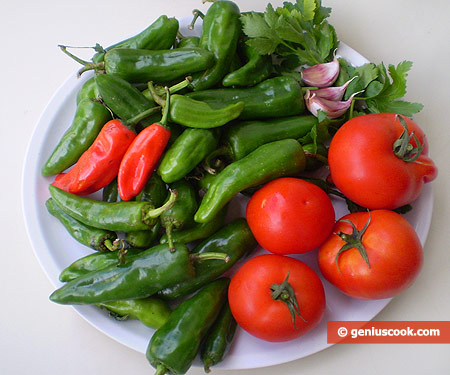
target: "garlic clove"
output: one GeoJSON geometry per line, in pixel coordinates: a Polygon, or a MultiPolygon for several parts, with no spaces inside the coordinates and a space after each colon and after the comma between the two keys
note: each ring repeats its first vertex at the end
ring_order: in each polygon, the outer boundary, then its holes
{"type": "Polygon", "coordinates": [[[326,87],[330,86],[335,82],[338,77],[340,69],[339,62],[335,56],[334,60],[328,63],[323,63],[312,66],[305,69],[301,73],[302,79],[305,84],[309,86],[318,87],[326,87]]]}
{"type": "Polygon", "coordinates": [[[331,119],[337,118],[341,116],[348,110],[351,105],[353,98],[362,91],[357,92],[351,95],[349,99],[345,101],[334,101],[322,98],[317,96],[314,90],[307,90],[305,97],[305,102],[308,109],[316,118],[318,115],[318,111],[320,110],[326,113],[327,117],[331,119]]]}
{"type": "Polygon", "coordinates": [[[347,88],[351,81],[358,77],[356,76],[351,79],[347,81],[344,85],[335,87],[329,87],[321,88],[314,90],[314,93],[319,97],[323,99],[334,101],[338,101],[342,100],[343,97],[347,88]]]}

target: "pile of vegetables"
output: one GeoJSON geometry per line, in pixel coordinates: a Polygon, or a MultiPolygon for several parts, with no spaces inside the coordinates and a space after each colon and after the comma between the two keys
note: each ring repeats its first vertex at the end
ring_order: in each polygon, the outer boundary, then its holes
{"type": "Polygon", "coordinates": [[[437,170],[428,154],[426,135],[410,117],[423,108],[420,104],[403,101],[410,62],[386,66],[370,63],[355,68],[335,54],[339,42],[334,28],[326,21],[331,9],[322,6],[320,0],[299,0],[276,9],[269,4],[264,12],[241,13],[235,2],[218,0],[211,4],[205,16],[195,9],[193,18],[204,17],[201,37],[183,37],[177,19],[161,16],[140,34],[104,49],[97,43],[92,61],[81,60],[61,45],[61,50],[83,65],[78,74],[91,70],[96,72],[79,90],[74,120],[42,168],[42,176],[55,176],[49,187],[51,198],[45,203],[50,214],[56,217],[77,241],[97,251],[76,261],[61,272],[60,279],[65,284],[49,297],[59,304],[94,304],[117,319],[134,318],[155,329],[147,350],[147,358],[158,374],[185,374],[199,353],[207,371],[225,357],[237,326],[266,341],[288,341],[304,335],[320,322],[325,312],[325,294],[321,279],[308,265],[288,254],[301,254],[318,249],[318,261],[323,277],[350,297],[370,299],[393,297],[410,286],[419,272],[423,259],[421,243],[410,224],[401,215],[420,194],[423,184],[436,178],[437,170]],[[228,204],[239,192],[250,197],[245,218],[225,220],[228,204]],[[330,194],[346,200],[351,213],[336,221],[330,194]],[[271,253],[247,259],[231,279],[226,276],[237,262],[250,254],[259,245],[271,253]],[[102,200],[89,195],[102,191],[102,200]]]}

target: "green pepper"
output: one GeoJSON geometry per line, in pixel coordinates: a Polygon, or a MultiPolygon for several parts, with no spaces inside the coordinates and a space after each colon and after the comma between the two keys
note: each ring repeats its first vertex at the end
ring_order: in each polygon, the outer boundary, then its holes
{"type": "Polygon", "coordinates": [[[84,99],[88,98],[93,99],[97,99],[100,95],[97,85],[95,81],[95,77],[92,77],[85,82],[77,94],[76,100],[77,106],[84,99]]]}
{"type": "Polygon", "coordinates": [[[245,58],[246,63],[238,69],[232,71],[223,78],[222,83],[224,87],[237,86],[252,86],[270,77],[273,71],[272,59],[270,55],[261,55],[250,46],[243,42],[243,45],[239,46],[245,58]]]}
{"type": "Polygon", "coordinates": [[[171,313],[171,310],[165,302],[157,298],[149,297],[150,298],[140,299],[125,300],[105,302],[98,305],[98,306],[107,310],[110,316],[118,320],[124,320],[130,318],[140,320],[142,323],[151,328],[156,329],[160,328],[168,319],[171,313]]]}
{"type": "Polygon", "coordinates": [[[193,216],[198,207],[197,194],[193,186],[188,182],[184,180],[179,180],[171,185],[171,188],[177,192],[177,199],[174,205],[160,216],[160,220],[163,227],[165,228],[168,239],[168,243],[171,249],[173,248],[172,232],[180,230],[183,228],[187,228],[195,223],[194,222],[193,216]]]}
{"type": "MultiPolygon", "coordinates": [[[[95,79],[102,99],[109,108],[120,118],[125,121],[129,120],[139,115],[149,109],[155,107],[156,103],[148,99],[136,88],[128,82],[116,76],[104,74],[96,74],[95,79]]],[[[139,124],[143,126],[147,126],[155,122],[153,118],[149,117],[141,121],[139,124]]],[[[157,114],[158,119],[156,121],[160,120],[160,114],[157,114]]]]}
{"type": "Polygon", "coordinates": [[[153,334],[146,351],[146,356],[151,365],[157,369],[156,374],[161,375],[168,373],[173,375],[178,374],[185,374],[189,369],[198,353],[202,341],[219,314],[223,305],[226,302],[229,279],[225,278],[221,278],[212,282],[206,286],[196,294],[182,302],[172,313],[166,323],[153,334]]]}
{"type": "Polygon", "coordinates": [[[306,111],[305,104],[301,88],[297,81],[292,76],[280,76],[265,80],[252,87],[246,88],[231,88],[213,89],[193,92],[185,94],[187,97],[208,103],[212,108],[221,108],[237,102],[244,102],[245,106],[238,119],[244,120],[268,118],[273,118],[298,115],[306,111]]]}
{"type": "Polygon", "coordinates": [[[199,46],[213,53],[215,58],[215,64],[205,71],[194,75],[191,87],[195,90],[205,90],[210,88],[221,82],[222,78],[229,72],[231,63],[236,52],[238,39],[241,33],[240,11],[237,5],[230,1],[215,1],[209,8],[203,20],[202,32],[199,46]]]}
{"type": "MultiPolygon", "coordinates": [[[[156,173],[153,173],[147,182],[140,194],[134,200],[139,201],[150,202],[153,206],[158,207],[162,205],[167,198],[168,192],[164,183],[156,173]]],[[[159,220],[150,230],[134,231],[125,233],[125,240],[129,246],[139,248],[149,248],[155,241],[159,235],[160,223],[159,220]]]]}
{"type": "MultiPolygon", "coordinates": [[[[76,260],[60,272],[59,279],[62,282],[68,282],[93,271],[97,271],[114,265],[116,266],[120,264],[119,255],[119,250],[107,252],[99,252],[93,253],[76,260]]],[[[130,260],[133,256],[142,252],[142,249],[133,249],[127,249],[127,260],[130,260]]]]}
{"type": "Polygon", "coordinates": [[[167,300],[172,300],[186,296],[200,288],[223,274],[227,271],[239,260],[256,248],[257,243],[245,219],[239,218],[228,224],[211,236],[205,240],[192,250],[191,254],[201,254],[210,252],[227,254],[229,257],[229,262],[224,262],[217,260],[213,260],[203,264],[199,263],[194,265],[195,273],[195,277],[179,282],[159,291],[157,295],[161,298],[167,300]]]}
{"type": "MultiPolygon", "coordinates": [[[[104,59],[104,66],[96,66],[104,69],[108,75],[115,75],[129,82],[133,83],[153,81],[159,83],[165,83],[184,78],[192,73],[201,71],[210,68],[214,62],[214,54],[201,48],[193,48],[172,49],[153,51],[141,49],[113,49],[106,53],[104,59]]],[[[88,70],[89,66],[86,66],[84,70],[88,70]]],[[[90,68],[96,68],[94,65],[90,68]]]]}
{"type": "Polygon", "coordinates": [[[176,95],[171,95],[170,102],[170,119],[174,122],[184,126],[195,128],[214,128],[224,125],[240,116],[243,111],[245,106],[244,102],[239,102],[233,103],[221,108],[212,108],[208,103],[193,99],[184,95],[176,95]]]}
{"type": "Polygon", "coordinates": [[[103,201],[112,203],[113,202],[117,202],[119,198],[118,187],[117,179],[116,177],[113,181],[103,188],[102,193],[102,199],[103,201]]]}
{"type": "Polygon", "coordinates": [[[196,36],[188,36],[190,37],[185,37],[180,40],[178,44],[177,48],[184,48],[199,47],[200,42],[200,38],[196,36]]]}
{"type": "MultiPolygon", "coordinates": [[[[225,220],[226,208],[224,208],[222,212],[215,216],[212,220],[207,223],[195,223],[192,227],[172,233],[172,241],[175,242],[190,243],[202,239],[206,238],[212,235],[218,231],[222,226],[225,220]]],[[[160,238],[160,243],[163,244],[168,242],[167,233],[160,238]]]]}
{"type": "Polygon", "coordinates": [[[264,144],[243,158],[230,164],[222,170],[212,182],[201,202],[200,206],[194,217],[195,221],[201,223],[207,222],[213,218],[236,194],[247,188],[258,185],[279,177],[292,175],[296,175],[303,171],[305,167],[305,155],[299,142],[293,139],[288,139],[264,144]]]}
{"type": "Polygon", "coordinates": [[[105,123],[111,119],[111,115],[107,108],[97,101],[86,98],[81,101],[78,105],[71,126],[65,133],[42,168],[41,172],[43,176],[49,176],[59,174],[77,162],[79,158],[91,145],[99,133],[105,123]]]}
{"type": "Polygon", "coordinates": [[[219,138],[217,131],[206,129],[185,129],[166,152],[158,168],[158,173],[164,182],[171,183],[181,179],[189,173],[209,154],[217,147],[219,138]]]}
{"type": "Polygon", "coordinates": [[[72,237],[82,244],[98,251],[106,252],[113,249],[113,242],[117,237],[114,232],[101,229],[86,225],[70,216],[60,209],[53,199],[51,198],[46,201],[46,207],[49,213],[58,219],[63,225],[72,237]]]}
{"type": "Polygon", "coordinates": [[[207,254],[202,257],[200,254],[190,254],[185,244],[175,244],[175,251],[170,251],[168,245],[158,245],[144,251],[128,260],[124,264],[110,266],[97,271],[91,272],[74,280],[70,281],[50,295],[50,300],[60,304],[96,304],[118,300],[144,298],[150,296],[163,289],[183,280],[194,277],[195,271],[192,264],[194,260],[213,259],[227,259],[223,254],[207,254]]]}
{"type": "Polygon", "coordinates": [[[204,369],[206,373],[210,373],[210,367],[215,365],[222,361],[228,352],[235,334],[237,326],[237,324],[231,312],[228,302],[227,300],[219,315],[207,336],[202,346],[200,353],[201,360],[204,365],[204,369]]]}
{"type": "Polygon", "coordinates": [[[262,145],[271,142],[291,138],[298,139],[309,133],[314,126],[318,124],[316,117],[309,115],[299,116],[286,117],[261,121],[249,121],[233,123],[224,134],[223,139],[226,149],[226,155],[233,161],[241,159],[262,145]]]}
{"type": "Polygon", "coordinates": [[[155,21],[145,29],[138,34],[132,37],[108,47],[104,50],[105,52],[99,52],[93,56],[93,61],[97,63],[103,61],[105,53],[114,48],[120,48],[143,49],[154,50],[169,49],[174,44],[179,28],[179,24],[176,18],[169,18],[165,15],[162,15],[155,21]]]}
{"type": "Polygon", "coordinates": [[[156,208],[149,202],[126,201],[112,203],[99,201],[90,198],[80,197],[74,194],[68,193],[50,184],[49,190],[52,197],[60,208],[69,215],[87,225],[97,228],[120,232],[128,232],[138,230],[147,230],[153,227],[156,223],[159,216],[174,204],[176,198],[176,194],[172,193],[168,201],[162,207],[156,208]]]}

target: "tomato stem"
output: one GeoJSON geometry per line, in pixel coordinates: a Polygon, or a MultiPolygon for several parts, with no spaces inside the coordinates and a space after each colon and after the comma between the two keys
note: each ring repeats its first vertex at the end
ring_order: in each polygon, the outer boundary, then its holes
{"type": "Polygon", "coordinates": [[[408,127],[406,122],[401,115],[396,115],[396,119],[398,119],[403,126],[404,130],[399,138],[394,142],[393,147],[394,154],[399,158],[406,162],[413,162],[417,160],[422,152],[424,148],[424,144],[421,144],[414,132],[409,133],[408,127]],[[410,142],[413,138],[417,145],[415,148],[410,142]]]}
{"type": "Polygon", "coordinates": [[[371,220],[371,216],[369,211],[369,217],[367,221],[361,231],[358,231],[355,225],[349,220],[345,219],[340,221],[350,224],[352,227],[352,234],[348,234],[343,232],[333,233],[338,236],[346,243],[338,252],[335,259],[336,265],[340,273],[342,274],[338,263],[339,257],[343,252],[348,250],[352,248],[356,248],[370,269],[371,267],[367,253],[366,249],[362,243],[362,238],[369,225],[371,220]]]}
{"type": "Polygon", "coordinates": [[[284,302],[287,306],[289,310],[292,317],[294,328],[297,329],[295,321],[296,321],[296,316],[299,316],[306,324],[306,320],[301,315],[297,299],[294,291],[291,285],[288,281],[289,275],[289,271],[284,281],[280,284],[275,283],[270,286],[271,296],[274,300],[278,300],[284,302]]]}

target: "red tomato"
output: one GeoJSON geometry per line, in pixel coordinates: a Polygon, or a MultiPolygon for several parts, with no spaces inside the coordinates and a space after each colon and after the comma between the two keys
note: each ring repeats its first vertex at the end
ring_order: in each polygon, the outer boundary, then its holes
{"type": "Polygon", "coordinates": [[[234,317],[239,325],[250,334],[266,341],[277,342],[289,341],[303,335],[315,327],[323,317],[325,310],[325,296],[322,282],[314,271],[304,263],[294,258],[279,255],[267,254],[252,258],[244,264],[233,277],[229,286],[228,297],[231,310],[234,317]],[[294,292],[301,317],[297,315],[295,321],[295,327],[289,308],[285,302],[273,299],[271,287],[274,284],[282,284],[289,273],[288,281],[294,292]]]}
{"type": "Polygon", "coordinates": [[[369,213],[363,212],[348,214],[336,223],[333,233],[319,249],[318,254],[318,263],[323,276],[332,284],[349,296],[362,299],[377,299],[393,297],[408,288],[416,278],[421,268],[423,261],[423,253],[420,241],[412,226],[401,215],[389,210],[375,210],[370,212],[370,221],[366,230],[362,236],[361,242],[365,249],[370,267],[357,249],[353,247],[341,253],[338,258],[338,267],[336,261],[338,252],[346,243],[336,233],[352,234],[352,226],[343,220],[348,220],[354,224],[358,231],[362,230],[369,219],[369,213]]]}
{"type": "MultiPolygon", "coordinates": [[[[437,175],[437,169],[432,161],[427,155],[428,147],[424,133],[417,124],[408,118],[401,116],[406,121],[409,135],[413,132],[424,148],[417,160],[408,162],[397,156],[393,150],[393,145],[405,129],[395,113],[380,113],[356,117],[347,122],[340,128],[332,139],[329,150],[328,158],[332,181],[344,195],[361,206],[373,209],[378,209],[382,208],[393,209],[410,203],[418,197],[424,184],[435,179],[437,175]]],[[[413,137],[409,143],[416,147],[416,142],[413,137]]]]}
{"type": "Polygon", "coordinates": [[[247,221],[251,230],[259,244],[264,248],[273,253],[282,254],[305,253],[318,247],[330,234],[335,221],[335,213],[330,199],[324,191],[313,184],[297,178],[279,178],[268,183],[256,192],[249,201],[246,212],[247,221]]]}

